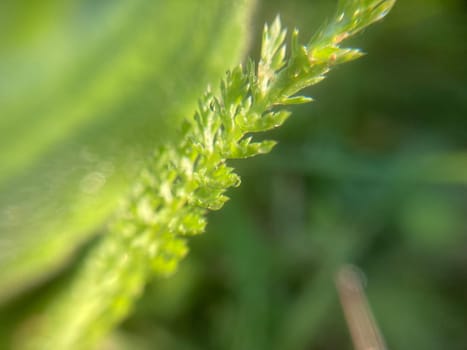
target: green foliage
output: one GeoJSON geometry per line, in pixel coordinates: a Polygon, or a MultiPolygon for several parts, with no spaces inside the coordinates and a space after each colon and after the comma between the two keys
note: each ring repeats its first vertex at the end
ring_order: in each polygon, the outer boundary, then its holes
{"type": "Polygon", "coordinates": [[[44,312],[44,319],[38,326],[38,336],[27,346],[36,349],[83,349],[91,347],[110,329],[127,315],[134,301],[140,296],[145,285],[153,274],[168,274],[174,271],[178,263],[187,253],[186,236],[204,232],[207,211],[220,209],[228,198],[224,195],[228,188],[238,186],[241,180],[226,163],[227,159],[245,158],[269,152],[275,144],[272,140],[254,141],[251,134],[272,129],[282,125],[290,114],[282,106],[310,102],[309,98],[295,95],[301,90],[320,81],[333,66],[361,57],[360,51],[340,47],[342,40],[356,33],[384,16],[395,2],[388,0],[340,1],[336,17],[305,45],[299,44],[298,31],[293,31],[291,49],[288,54],[285,45],[286,32],[277,18],[270,27],[265,27],[260,60],[256,69],[252,62],[228,72],[217,93],[208,90],[200,100],[197,112],[185,121],[179,142],[160,147],[154,154],[137,181],[130,197],[111,221],[109,230],[94,250],[90,252],[71,285],[53,301],[51,306],[44,312]]]}
{"type": "MultiPolygon", "coordinates": [[[[466,252],[467,166],[466,138],[467,122],[467,71],[464,63],[467,50],[467,8],[464,0],[406,0],[397,2],[388,19],[351,41],[350,47],[364,47],[370,55],[330,74],[324,83],[306,92],[320,103],[286,107],[294,114],[284,125],[266,135],[280,144],[273,152],[250,161],[236,160],[228,162],[242,178],[242,186],[226,193],[231,198],[221,210],[209,213],[206,234],[189,240],[190,253],[171,278],[151,278],[128,318],[108,335],[99,348],[118,350],[260,350],[351,349],[351,342],[336,293],[333,277],[342,264],[355,263],[366,277],[366,292],[389,349],[463,350],[467,348],[466,252]]],[[[232,11],[225,1],[195,1],[123,0],[109,1],[5,0],[0,2],[0,176],[7,173],[13,152],[23,160],[42,136],[64,133],[45,153],[35,154],[26,168],[19,168],[13,181],[0,182],[0,349],[20,348],[46,318],[43,309],[76,275],[97,239],[92,239],[83,247],[74,241],[75,233],[81,232],[83,241],[108,228],[94,217],[108,217],[99,210],[114,211],[116,199],[123,196],[158,144],[174,139],[173,127],[180,127],[180,117],[192,114],[204,87],[241,60],[238,44],[246,42],[241,30],[255,34],[248,40],[250,55],[259,61],[261,35],[255,35],[264,24],[279,13],[283,22],[299,27],[301,39],[308,39],[336,4],[328,0],[258,0],[254,17],[245,25],[245,10],[232,11]],[[81,127],[57,130],[76,109],[93,115],[81,127]],[[108,87],[117,94],[108,108],[99,98],[82,108],[95,92],[108,87]],[[90,206],[79,198],[96,198],[102,205],[90,206]],[[51,250],[50,237],[62,242],[55,251],[51,250]],[[102,87],[85,96],[81,93],[93,85],[102,87]],[[76,221],[70,222],[70,208],[76,208],[76,221]],[[120,185],[110,188],[113,179],[120,178],[120,185]],[[70,63],[67,69],[58,59],[66,58],[70,63]],[[40,264],[49,255],[51,265],[40,264]],[[100,200],[107,192],[112,201],[100,200]],[[222,30],[225,40],[217,39],[222,30]]]]}

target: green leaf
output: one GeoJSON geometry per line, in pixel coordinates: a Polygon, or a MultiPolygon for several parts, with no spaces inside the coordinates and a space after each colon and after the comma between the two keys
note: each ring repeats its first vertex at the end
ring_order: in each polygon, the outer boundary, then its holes
{"type": "MultiPolygon", "coordinates": [[[[345,60],[340,61],[335,58],[341,50],[333,38],[294,51],[287,57],[284,44],[285,34],[278,18],[273,25],[265,29],[263,50],[257,72],[252,71],[255,65],[239,66],[227,75],[218,94],[209,88],[199,101],[199,106],[193,117],[186,117],[180,140],[169,142],[163,147],[159,147],[148,162],[147,167],[135,181],[133,191],[114,217],[107,233],[88,255],[84,265],[77,272],[72,282],[48,304],[43,312],[44,321],[39,325],[36,336],[26,340],[25,348],[40,349],[84,349],[93,346],[97,340],[125,317],[134,301],[141,295],[145,285],[154,274],[169,274],[175,271],[178,263],[187,254],[187,235],[200,233],[207,210],[219,210],[228,198],[224,193],[231,187],[239,185],[239,179],[226,164],[229,159],[249,157],[269,152],[276,143],[272,141],[253,142],[252,133],[280,126],[290,114],[282,108],[297,91],[322,79],[332,66],[345,60]],[[318,62],[308,53],[323,52],[318,62]]],[[[364,11],[369,2],[362,0],[358,2],[364,11]]],[[[372,23],[368,20],[358,25],[362,28],[372,23]]],[[[339,24],[333,23],[336,33],[340,29],[339,24]]],[[[307,98],[293,101],[308,102],[307,98]]]]}
{"type": "Polygon", "coordinates": [[[23,1],[7,0],[0,3],[0,29],[0,133],[0,265],[0,301],[39,280],[62,265],[81,244],[99,231],[131,184],[155,146],[174,137],[173,129],[179,124],[181,116],[194,109],[198,97],[206,85],[240,59],[245,48],[246,30],[251,6],[249,1],[233,1],[209,0],[202,3],[186,1],[122,1],[98,2],[79,0],[64,2],[48,0],[35,4],[23,1]]]}

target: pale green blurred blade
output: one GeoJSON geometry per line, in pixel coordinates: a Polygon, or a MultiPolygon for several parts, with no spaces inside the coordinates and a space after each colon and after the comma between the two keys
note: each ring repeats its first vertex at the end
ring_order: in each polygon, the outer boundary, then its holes
{"type": "Polygon", "coordinates": [[[98,231],[115,208],[147,156],[156,145],[171,135],[184,114],[190,113],[206,84],[217,79],[227,68],[240,60],[246,41],[246,30],[252,1],[218,0],[189,1],[183,0],[49,1],[5,0],[0,3],[0,268],[0,301],[28,285],[36,282],[61,265],[80,244],[98,231]]]}

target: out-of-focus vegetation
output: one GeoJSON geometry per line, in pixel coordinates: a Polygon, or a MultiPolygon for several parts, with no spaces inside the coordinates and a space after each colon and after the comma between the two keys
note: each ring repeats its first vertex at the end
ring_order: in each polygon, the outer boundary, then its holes
{"type": "MultiPolygon", "coordinates": [[[[244,182],[223,211],[211,215],[207,234],[192,241],[191,254],[174,277],[152,283],[130,319],[106,341],[110,349],[286,349],[351,349],[350,341],[333,282],[336,270],[344,263],[355,263],[366,274],[368,298],[390,349],[465,349],[467,345],[467,218],[467,70],[465,63],[467,24],[467,7],[462,0],[404,0],[397,3],[390,17],[355,41],[370,54],[364,59],[333,72],[327,81],[309,92],[318,102],[294,110],[295,115],[282,130],[269,134],[281,143],[273,153],[246,165],[238,162],[244,182]]],[[[0,6],[0,66],[0,209],[0,286],[4,301],[0,311],[0,339],[25,337],[34,326],[34,312],[71,275],[80,255],[64,264],[63,259],[96,231],[111,211],[156,138],[165,138],[184,112],[189,113],[207,81],[217,81],[223,70],[240,60],[238,44],[229,45],[244,18],[226,24],[235,13],[216,0],[202,8],[188,1],[166,2],[105,2],[98,6],[93,2],[48,2],[4,1],[0,6]],[[43,272],[61,260],[61,272],[44,276],[43,272]],[[21,19],[21,30],[11,31],[21,19]]],[[[306,38],[336,5],[327,0],[259,1],[251,31],[251,54],[256,55],[262,24],[279,12],[287,26],[298,26],[306,38]]]]}
{"type": "Polygon", "coordinates": [[[225,69],[240,60],[245,47],[246,23],[250,10],[245,2],[209,0],[203,5],[182,1],[165,2],[161,1],[70,1],[66,3],[51,0],[33,4],[28,1],[7,0],[0,4],[0,77],[0,153],[2,165],[0,171],[0,233],[0,266],[4,273],[0,281],[0,300],[20,289],[47,269],[53,268],[95,232],[115,209],[116,204],[157,144],[169,138],[185,113],[191,113],[206,84],[222,75],[225,69]]]}

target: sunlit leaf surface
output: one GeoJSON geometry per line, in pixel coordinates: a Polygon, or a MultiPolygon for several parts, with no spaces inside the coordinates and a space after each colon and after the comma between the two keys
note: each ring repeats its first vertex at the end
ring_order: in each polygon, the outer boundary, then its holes
{"type": "Polygon", "coordinates": [[[0,300],[27,284],[36,282],[52,269],[60,266],[81,243],[97,232],[113,210],[153,148],[168,137],[183,115],[192,111],[197,98],[207,84],[222,74],[227,68],[241,59],[245,41],[246,24],[250,7],[246,1],[142,1],[59,1],[53,0],[36,2],[8,0],[0,2],[0,207],[0,300]]]}

